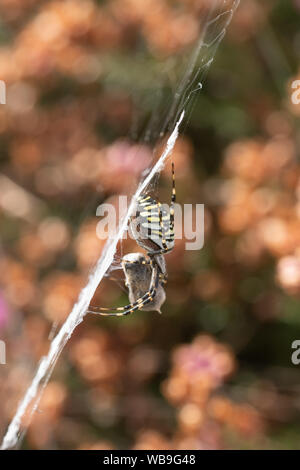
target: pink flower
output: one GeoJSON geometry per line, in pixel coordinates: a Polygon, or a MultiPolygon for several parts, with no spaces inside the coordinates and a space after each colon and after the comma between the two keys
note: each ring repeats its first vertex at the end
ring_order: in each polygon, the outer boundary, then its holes
{"type": "Polygon", "coordinates": [[[152,160],[152,154],[151,150],[147,147],[143,145],[132,145],[128,142],[124,141],[119,141],[110,146],[107,150],[107,161],[109,168],[113,171],[125,173],[129,172],[130,173],[140,174],[141,171],[148,167],[152,160]]]}
{"type": "Polygon", "coordinates": [[[175,366],[178,368],[193,380],[202,376],[209,377],[215,385],[222,383],[227,376],[234,370],[234,364],[233,355],[227,347],[221,344],[216,342],[211,338],[207,336],[199,336],[189,345],[180,346],[175,353],[175,366]]]}

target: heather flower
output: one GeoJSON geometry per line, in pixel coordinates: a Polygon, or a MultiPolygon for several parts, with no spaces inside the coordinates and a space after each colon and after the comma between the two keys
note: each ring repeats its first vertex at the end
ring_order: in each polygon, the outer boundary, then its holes
{"type": "Polygon", "coordinates": [[[167,398],[172,402],[178,403],[189,398],[192,402],[198,403],[202,403],[206,401],[211,391],[220,386],[233,371],[235,367],[235,362],[232,353],[229,348],[218,343],[208,336],[200,336],[195,338],[191,344],[178,347],[173,354],[173,365],[169,379],[164,384],[163,390],[167,398]]]}

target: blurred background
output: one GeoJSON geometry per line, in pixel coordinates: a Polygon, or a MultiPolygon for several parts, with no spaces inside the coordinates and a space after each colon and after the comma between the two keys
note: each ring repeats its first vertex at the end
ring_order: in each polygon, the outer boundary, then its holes
{"type": "MultiPolygon", "coordinates": [[[[300,366],[292,364],[292,342],[300,337],[300,169],[298,157],[300,105],[293,104],[291,83],[300,77],[300,0],[242,0],[207,76],[204,86],[193,102],[174,151],[178,203],[205,203],[205,246],[199,251],[185,251],[183,239],[166,258],[169,276],[162,316],[144,311],[122,318],[86,317],[64,349],[23,442],[22,449],[300,449],[300,366]]],[[[7,85],[6,105],[0,105],[0,337],[6,343],[8,364],[0,366],[0,437],[4,434],[43,354],[47,353],[50,341],[66,319],[105,243],[96,236],[96,207],[103,202],[117,203],[117,194],[131,194],[145,169],[162,148],[166,134],[159,140],[162,104],[168,110],[187,57],[200,34],[211,0],[68,0],[62,1],[0,0],[0,77],[7,85]]],[[[109,306],[124,305],[129,301],[118,269],[115,280],[107,277],[97,292],[93,304],[109,306]]],[[[154,188],[161,201],[170,201],[170,168],[168,164],[154,188]]],[[[119,247],[115,267],[124,253],[138,250],[133,240],[119,247]]]]}

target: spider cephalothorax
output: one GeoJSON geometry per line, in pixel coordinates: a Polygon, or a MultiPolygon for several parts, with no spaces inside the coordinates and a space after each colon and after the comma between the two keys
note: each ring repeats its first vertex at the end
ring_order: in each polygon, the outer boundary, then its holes
{"type": "Polygon", "coordinates": [[[136,310],[155,310],[159,311],[166,298],[163,286],[167,281],[167,273],[164,255],[173,249],[174,245],[174,207],[176,196],[174,170],[174,165],[172,162],[172,190],[171,205],[169,210],[164,209],[159,201],[158,201],[143,193],[137,200],[136,215],[131,221],[131,228],[136,241],[141,247],[147,251],[147,257],[141,253],[129,253],[122,258],[122,267],[125,277],[125,283],[129,291],[129,299],[131,303],[123,307],[109,308],[89,306],[88,312],[102,315],[113,316],[121,316],[130,314],[136,310]]]}

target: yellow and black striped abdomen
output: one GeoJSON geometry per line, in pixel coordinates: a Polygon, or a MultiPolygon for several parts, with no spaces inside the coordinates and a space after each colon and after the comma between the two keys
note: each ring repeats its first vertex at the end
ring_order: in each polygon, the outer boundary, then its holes
{"type": "Polygon", "coordinates": [[[132,226],[137,243],[145,249],[150,251],[159,248],[163,248],[167,245],[168,249],[172,249],[174,242],[174,232],[170,217],[170,207],[166,204],[162,204],[151,197],[146,195],[141,195],[138,199],[136,212],[134,220],[131,226],[132,226]]]}

